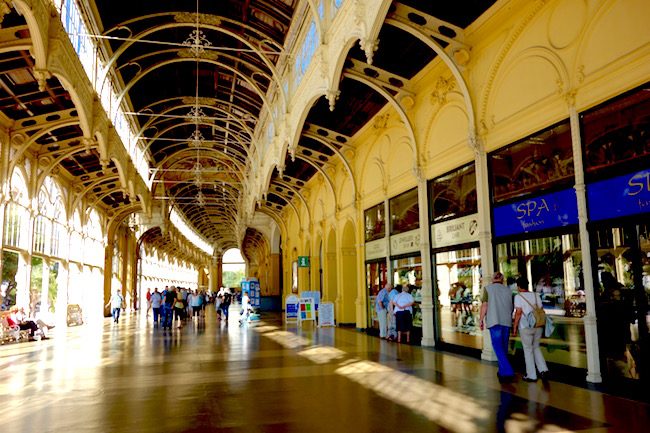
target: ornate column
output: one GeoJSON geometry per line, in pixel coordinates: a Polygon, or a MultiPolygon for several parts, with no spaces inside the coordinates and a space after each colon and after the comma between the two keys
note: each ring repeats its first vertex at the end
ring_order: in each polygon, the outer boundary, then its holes
{"type": "Polygon", "coordinates": [[[432,274],[431,249],[429,233],[428,189],[426,179],[418,172],[418,199],[419,213],[420,235],[420,248],[422,271],[421,305],[422,321],[422,346],[435,346],[433,307],[432,274]]]}
{"type": "MultiPolygon", "coordinates": [[[[106,244],[105,250],[104,267],[104,271],[103,278],[104,276],[103,293],[104,293],[103,302],[104,306],[109,301],[111,297],[112,275],[112,266],[114,245],[115,239],[109,238],[106,244]]],[[[105,307],[104,310],[104,317],[110,316],[110,310],[105,307]]]]}
{"type": "MultiPolygon", "coordinates": [[[[470,137],[470,144],[475,153],[476,180],[479,233],[479,239],[481,259],[482,286],[488,284],[495,269],[494,264],[491,229],[491,221],[490,202],[487,154],[481,141],[474,133],[470,137]]],[[[483,335],[483,347],[481,356],[482,360],[497,361],[492,347],[490,335],[488,330],[484,328],[483,335]]]]}
{"type": "Polygon", "coordinates": [[[582,145],[581,141],[579,116],[574,103],[574,95],[570,94],[568,96],[573,155],[575,179],[575,188],[577,200],[579,231],[582,261],[582,269],[587,308],[583,320],[584,324],[587,355],[587,381],[594,383],[602,382],[600,366],[595,297],[595,285],[592,268],[590,240],[587,228],[588,217],[586,199],[586,191],[584,177],[584,169],[582,157],[582,145]]]}

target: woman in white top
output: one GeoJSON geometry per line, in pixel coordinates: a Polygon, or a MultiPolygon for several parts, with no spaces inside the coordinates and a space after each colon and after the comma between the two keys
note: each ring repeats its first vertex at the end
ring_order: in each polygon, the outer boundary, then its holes
{"type": "Polygon", "coordinates": [[[514,297],[514,318],[513,335],[516,336],[517,332],[520,332],[524,352],[526,368],[526,375],[523,379],[524,381],[533,382],[537,381],[537,369],[542,380],[548,379],[548,369],[540,348],[540,341],[544,327],[534,327],[534,319],[532,317],[533,306],[542,306],[540,294],[528,291],[528,281],[523,277],[519,277],[517,281],[518,294],[514,297]]]}

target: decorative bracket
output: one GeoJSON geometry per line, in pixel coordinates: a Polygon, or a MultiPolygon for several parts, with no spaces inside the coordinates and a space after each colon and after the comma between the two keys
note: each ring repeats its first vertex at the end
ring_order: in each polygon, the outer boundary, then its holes
{"type": "Polygon", "coordinates": [[[46,87],[46,83],[47,79],[51,78],[51,74],[48,70],[42,69],[38,69],[34,68],[33,70],[33,74],[36,79],[38,83],[38,87],[40,92],[45,91],[46,87]]]}
{"type": "Polygon", "coordinates": [[[374,53],[378,48],[379,40],[375,39],[360,39],[359,44],[361,48],[365,53],[368,64],[372,65],[373,61],[374,53]]]}
{"type": "Polygon", "coordinates": [[[339,99],[340,95],[340,90],[327,90],[325,96],[329,103],[329,109],[330,111],[334,111],[336,101],[339,99]]]}

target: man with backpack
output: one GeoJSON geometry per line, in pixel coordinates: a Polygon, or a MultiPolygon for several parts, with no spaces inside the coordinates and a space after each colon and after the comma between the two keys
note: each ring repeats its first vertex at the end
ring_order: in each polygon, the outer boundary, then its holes
{"type": "Polygon", "coordinates": [[[228,317],[229,307],[232,300],[232,295],[230,291],[227,287],[224,291],[223,298],[221,305],[222,317],[224,317],[226,322],[227,320],[228,322],[228,317]]]}

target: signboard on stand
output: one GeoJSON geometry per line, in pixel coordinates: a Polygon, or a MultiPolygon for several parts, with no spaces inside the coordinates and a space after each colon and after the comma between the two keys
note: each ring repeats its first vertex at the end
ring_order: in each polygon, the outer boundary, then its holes
{"type": "Polygon", "coordinates": [[[334,304],[330,302],[322,302],[318,311],[318,326],[321,327],[331,326],[335,326],[334,313],[334,304]]]}
{"type": "Polygon", "coordinates": [[[315,316],[316,312],[313,298],[309,297],[300,297],[299,314],[299,323],[301,324],[305,321],[315,321],[316,317],[315,316]]]}
{"type": "Polygon", "coordinates": [[[304,298],[312,298],[314,302],[314,305],[315,311],[319,311],[320,297],[320,291],[304,291],[302,292],[301,293],[301,297],[304,298]]]}
{"type": "Polygon", "coordinates": [[[241,282],[241,287],[242,293],[247,292],[249,296],[250,300],[250,305],[254,308],[260,308],[260,286],[258,278],[247,278],[241,282]]]}
{"type": "Polygon", "coordinates": [[[291,295],[286,298],[285,303],[285,323],[294,323],[298,322],[299,318],[300,300],[297,296],[291,295]]]}

